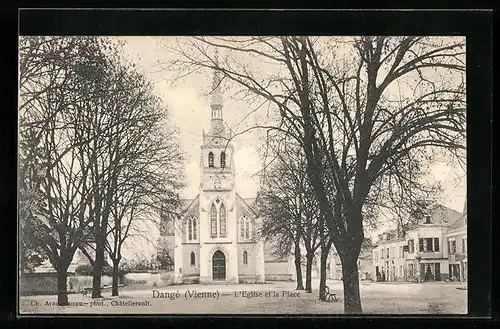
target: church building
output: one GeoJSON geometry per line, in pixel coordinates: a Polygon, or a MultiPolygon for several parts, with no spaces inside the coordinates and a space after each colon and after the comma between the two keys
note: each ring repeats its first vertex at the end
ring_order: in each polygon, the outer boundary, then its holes
{"type": "Polygon", "coordinates": [[[221,78],[219,73],[214,73],[211,107],[211,120],[209,133],[203,132],[203,138],[200,150],[200,167],[201,177],[198,195],[194,199],[184,200],[183,214],[178,218],[173,226],[174,243],[174,283],[198,282],[203,283],[225,282],[230,283],[253,283],[265,281],[264,243],[257,238],[257,229],[261,222],[254,207],[255,199],[242,198],[236,191],[235,180],[234,149],[231,140],[231,132],[223,120],[223,105],[221,89],[221,78]]]}

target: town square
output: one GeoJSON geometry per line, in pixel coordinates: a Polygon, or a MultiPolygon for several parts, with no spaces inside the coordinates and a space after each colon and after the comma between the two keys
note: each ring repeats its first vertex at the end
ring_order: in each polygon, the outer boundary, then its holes
{"type": "Polygon", "coordinates": [[[21,314],[281,314],[466,314],[468,310],[468,240],[465,37],[455,36],[282,36],[167,37],[155,36],[21,36],[19,40],[19,187],[19,310],[21,314]]]}

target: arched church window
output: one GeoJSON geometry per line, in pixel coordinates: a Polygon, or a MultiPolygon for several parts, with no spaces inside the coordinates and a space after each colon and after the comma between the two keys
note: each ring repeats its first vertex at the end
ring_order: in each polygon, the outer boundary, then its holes
{"type": "Polygon", "coordinates": [[[196,240],[197,238],[197,221],[195,217],[192,217],[188,219],[188,226],[187,230],[188,236],[188,240],[196,240]]]}
{"type": "Polygon", "coordinates": [[[209,151],[208,160],[209,167],[214,167],[214,155],[211,151],[210,153],[209,151]]]}
{"type": "Polygon", "coordinates": [[[212,204],[210,212],[211,231],[211,237],[214,238],[217,236],[217,212],[216,208],[214,204],[212,204]]]}
{"type": "Polygon", "coordinates": [[[245,237],[245,227],[246,217],[247,219],[246,215],[243,215],[240,221],[240,237],[243,238],[245,237]]]}
{"type": "Polygon", "coordinates": [[[250,222],[248,218],[246,219],[245,228],[245,238],[248,239],[250,238],[250,222]]]}
{"type": "Polygon", "coordinates": [[[220,159],[220,164],[222,168],[225,168],[226,166],[226,156],[225,152],[221,152],[220,159]]]}
{"type": "Polygon", "coordinates": [[[219,214],[220,224],[220,236],[222,237],[226,237],[226,211],[224,205],[222,204],[220,208],[219,214]]]}
{"type": "Polygon", "coordinates": [[[247,251],[244,251],[243,254],[243,264],[248,264],[248,256],[247,251]]]}
{"type": "Polygon", "coordinates": [[[193,252],[191,252],[190,257],[190,264],[191,266],[195,266],[195,253],[193,252]]]}

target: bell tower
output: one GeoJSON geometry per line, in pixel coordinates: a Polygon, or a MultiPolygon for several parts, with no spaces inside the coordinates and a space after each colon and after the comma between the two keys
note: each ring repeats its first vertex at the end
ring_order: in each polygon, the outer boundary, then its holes
{"type": "Polygon", "coordinates": [[[230,191],[234,189],[234,177],[233,146],[231,142],[231,134],[224,121],[223,116],[223,105],[221,88],[222,80],[220,72],[215,71],[213,77],[212,86],[210,128],[208,133],[203,132],[203,143],[201,147],[201,159],[200,163],[201,167],[201,189],[208,191],[230,191]]]}
{"type": "Polygon", "coordinates": [[[208,132],[203,131],[203,142],[201,146],[200,168],[201,178],[199,199],[200,223],[200,259],[204,260],[204,265],[200,267],[200,283],[217,281],[238,282],[237,214],[236,209],[234,150],[231,140],[231,133],[223,120],[223,105],[221,87],[222,81],[220,73],[215,71],[213,76],[211,102],[210,128],[208,132]]]}

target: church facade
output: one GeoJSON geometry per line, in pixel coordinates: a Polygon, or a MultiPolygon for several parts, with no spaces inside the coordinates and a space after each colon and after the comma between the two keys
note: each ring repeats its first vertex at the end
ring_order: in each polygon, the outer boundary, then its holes
{"type": "Polygon", "coordinates": [[[173,243],[174,263],[174,283],[194,282],[205,283],[225,282],[230,283],[256,283],[265,281],[264,242],[257,238],[257,230],[261,222],[254,207],[255,199],[242,198],[236,191],[235,180],[234,148],[231,142],[231,133],[223,119],[223,105],[220,87],[221,78],[215,72],[211,105],[211,115],[210,130],[204,134],[200,150],[200,167],[201,177],[198,195],[194,199],[184,200],[184,209],[182,215],[175,219],[173,243]]]}

